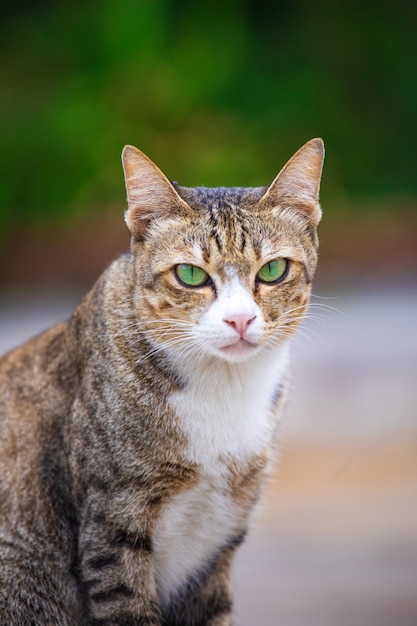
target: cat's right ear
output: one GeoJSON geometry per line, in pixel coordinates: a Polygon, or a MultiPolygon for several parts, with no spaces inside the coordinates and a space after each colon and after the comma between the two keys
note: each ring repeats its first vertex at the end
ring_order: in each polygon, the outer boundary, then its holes
{"type": "Polygon", "coordinates": [[[176,191],[174,187],[160,169],[142,152],[133,146],[128,145],[123,148],[122,159],[128,203],[128,208],[125,214],[125,221],[132,235],[137,239],[143,239],[152,221],[167,215],[170,213],[175,214],[190,210],[188,206],[176,191]]]}

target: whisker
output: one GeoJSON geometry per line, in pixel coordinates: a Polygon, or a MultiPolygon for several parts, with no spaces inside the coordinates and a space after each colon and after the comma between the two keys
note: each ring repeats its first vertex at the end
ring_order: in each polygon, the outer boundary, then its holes
{"type": "Polygon", "coordinates": [[[319,309],[324,312],[328,312],[335,313],[342,315],[349,318],[349,314],[342,310],[327,304],[323,303],[318,303],[310,302],[309,304],[309,308],[312,308],[319,309]]]}
{"type": "Polygon", "coordinates": [[[311,298],[315,298],[325,300],[339,300],[342,298],[339,296],[322,296],[315,294],[312,293],[310,296],[311,298]]]}

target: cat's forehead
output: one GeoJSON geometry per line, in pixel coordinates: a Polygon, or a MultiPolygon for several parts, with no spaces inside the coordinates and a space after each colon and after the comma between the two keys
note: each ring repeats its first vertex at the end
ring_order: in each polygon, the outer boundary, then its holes
{"type": "Polygon", "coordinates": [[[206,259],[219,260],[223,263],[228,259],[236,262],[239,258],[241,262],[248,262],[248,255],[255,245],[255,253],[260,254],[259,245],[253,241],[253,236],[258,229],[255,224],[260,220],[256,208],[265,192],[265,188],[223,187],[210,188],[202,187],[194,188],[180,188],[179,192],[189,205],[195,211],[199,218],[195,225],[195,241],[203,248],[206,259]]]}
{"type": "Polygon", "coordinates": [[[223,267],[225,263],[243,266],[245,273],[256,262],[267,256],[272,256],[278,252],[278,247],[283,250],[289,245],[299,243],[285,218],[274,216],[271,211],[258,210],[259,204],[265,193],[266,187],[249,188],[241,187],[218,187],[214,188],[200,187],[191,188],[177,187],[178,192],[194,211],[197,219],[188,224],[186,229],[181,221],[181,233],[177,233],[176,243],[185,249],[192,243],[191,248],[194,252],[199,251],[198,255],[206,262],[219,262],[223,267]]]}
{"type": "Polygon", "coordinates": [[[237,263],[250,266],[253,261],[254,248],[252,238],[254,227],[253,221],[257,212],[255,208],[265,193],[265,188],[248,188],[238,187],[230,188],[222,187],[212,188],[199,187],[187,189],[182,188],[178,191],[199,217],[194,226],[194,251],[200,248],[203,260],[207,262],[218,262],[223,266],[228,263],[237,263]]]}

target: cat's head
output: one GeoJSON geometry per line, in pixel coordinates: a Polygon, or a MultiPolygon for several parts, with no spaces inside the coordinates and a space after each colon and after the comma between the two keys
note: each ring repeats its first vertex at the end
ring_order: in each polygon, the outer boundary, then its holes
{"type": "Polygon", "coordinates": [[[243,361],[264,349],[279,345],[289,337],[298,325],[306,309],[317,261],[317,228],[321,215],[318,198],[324,151],[322,139],[313,139],[302,147],[288,162],[269,186],[261,188],[184,188],[170,182],[148,157],[132,146],[126,146],[122,156],[128,199],[126,222],[131,233],[136,275],[135,304],[139,322],[138,327],[155,346],[172,353],[216,357],[231,362],[243,361]]]}

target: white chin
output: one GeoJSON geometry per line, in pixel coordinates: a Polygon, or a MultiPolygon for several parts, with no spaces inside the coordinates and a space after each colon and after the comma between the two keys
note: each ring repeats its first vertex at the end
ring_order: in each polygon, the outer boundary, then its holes
{"type": "Polygon", "coordinates": [[[244,360],[250,357],[255,354],[259,350],[259,346],[242,339],[234,343],[217,349],[218,354],[224,359],[230,362],[236,362],[244,360]]]}

